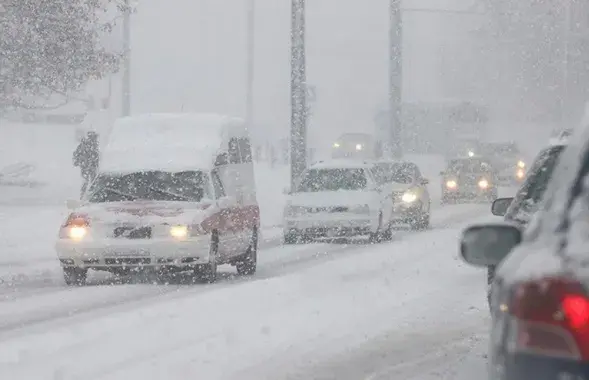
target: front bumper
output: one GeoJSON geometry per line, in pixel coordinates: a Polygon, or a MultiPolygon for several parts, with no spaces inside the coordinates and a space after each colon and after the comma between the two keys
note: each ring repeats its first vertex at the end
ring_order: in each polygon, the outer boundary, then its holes
{"type": "Polygon", "coordinates": [[[312,238],[323,238],[346,236],[366,235],[376,231],[378,225],[378,221],[374,221],[369,215],[318,215],[311,217],[286,217],[284,223],[284,230],[285,234],[303,235],[312,238]]]}
{"type": "Polygon", "coordinates": [[[391,223],[396,224],[409,224],[420,218],[424,213],[423,209],[423,205],[421,201],[416,201],[411,203],[404,203],[406,202],[396,203],[393,207],[393,211],[391,217],[391,223]]]}
{"type": "Polygon", "coordinates": [[[209,262],[210,244],[210,236],[201,236],[181,241],[175,241],[168,239],[106,239],[98,241],[86,241],[78,242],[67,239],[60,239],[56,244],[56,252],[62,266],[67,267],[79,267],[92,269],[127,268],[191,267],[209,262]]]}
{"type": "Polygon", "coordinates": [[[472,199],[482,197],[492,196],[497,192],[497,188],[494,186],[490,186],[486,188],[474,187],[459,187],[451,189],[449,188],[443,188],[442,193],[443,198],[450,199],[459,199],[468,198],[472,199]]]}

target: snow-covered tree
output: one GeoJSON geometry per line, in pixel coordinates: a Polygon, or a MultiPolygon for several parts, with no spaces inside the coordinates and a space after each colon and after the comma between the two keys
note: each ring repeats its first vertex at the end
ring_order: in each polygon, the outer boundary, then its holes
{"type": "MultiPolygon", "coordinates": [[[[1,0],[0,5],[0,110],[23,108],[43,108],[48,104],[44,100],[59,95],[66,101],[69,94],[81,89],[90,79],[98,79],[106,74],[117,70],[121,54],[106,50],[100,43],[100,35],[111,30],[112,24],[100,21],[100,14],[106,11],[110,1],[100,0],[1,0]]],[[[122,7],[121,11],[128,11],[122,7]]]]}

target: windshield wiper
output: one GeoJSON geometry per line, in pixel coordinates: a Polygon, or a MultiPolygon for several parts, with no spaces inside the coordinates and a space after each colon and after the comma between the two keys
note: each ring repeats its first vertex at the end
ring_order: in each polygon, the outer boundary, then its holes
{"type": "Polygon", "coordinates": [[[192,199],[183,195],[178,194],[161,189],[154,187],[149,186],[148,189],[152,191],[157,192],[161,194],[172,196],[185,201],[192,201],[192,199]]]}
{"type": "Polygon", "coordinates": [[[134,196],[133,195],[118,191],[109,187],[102,187],[102,190],[105,190],[111,192],[111,193],[119,195],[126,198],[131,201],[135,200],[138,198],[134,196]]]}

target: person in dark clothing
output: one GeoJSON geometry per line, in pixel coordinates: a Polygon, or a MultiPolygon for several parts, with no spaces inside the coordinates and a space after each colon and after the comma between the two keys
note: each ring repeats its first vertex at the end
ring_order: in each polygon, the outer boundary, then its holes
{"type": "Polygon", "coordinates": [[[99,164],[99,141],[97,132],[89,131],[80,143],[73,154],[73,163],[75,167],[79,167],[81,171],[81,175],[84,181],[81,190],[81,195],[83,195],[90,182],[93,180],[97,173],[99,164]]]}

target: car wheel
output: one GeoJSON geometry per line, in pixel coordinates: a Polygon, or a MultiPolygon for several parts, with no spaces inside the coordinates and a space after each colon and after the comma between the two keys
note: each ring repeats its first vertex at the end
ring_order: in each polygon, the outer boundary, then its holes
{"type": "Polygon", "coordinates": [[[383,239],[382,227],[383,221],[383,217],[381,212],[379,215],[378,226],[376,232],[372,232],[370,235],[370,243],[374,244],[375,243],[380,243],[383,239]]]}
{"type": "Polygon", "coordinates": [[[283,238],[283,243],[286,245],[300,244],[305,242],[305,240],[302,234],[289,232],[290,233],[284,233],[283,238]]]}
{"type": "Polygon", "coordinates": [[[256,273],[257,265],[257,250],[258,244],[257,229],[254,228],[252,236],[251,242],[246,252],[235,264],[238,275],[245,276],[252,275],[256,273]]]}
{"type": "Polygon", "coordinates": [[[391,241],[393,238],[393,227],[391,223],[390,222],[387,226],[387,227],[383,232],[381,236],[381,240],[384,241],[391,241]]]}
{"type": "Polygon", "coordinates": [[[207,283],[214,283],[217,279],[217,257],[219,240],[218,238],[218,234],[216,231],[212,233],[210,246],[209,259],[209,263],[197,266],[195,269],[197,278],[202,282],[207,283]]]}
{"type": "Polygon", "coordinates": [[[424,230],[429,228],[430,224],[430,214],[428,213],[421,213],[412,221],[411,225],[411,229],[414,230],[424,230]]]}
{"type": "Polygon", "coordinates": [[[64,279],[67,286],[83,286],[86,284],[87,276],[88,269],[81,268],[75,267],[64,267],[63,270],[64,279]]]}

